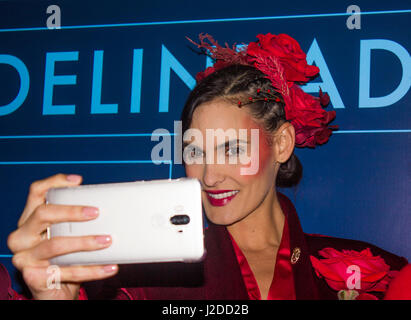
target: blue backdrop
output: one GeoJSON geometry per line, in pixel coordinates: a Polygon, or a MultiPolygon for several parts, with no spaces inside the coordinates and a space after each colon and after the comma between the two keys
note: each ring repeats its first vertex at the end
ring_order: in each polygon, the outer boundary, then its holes
{"type": "Polygon", "coordinates": [[[336,123],[340,127],[327,144],[314,150],[299,149],[295,150],[304,165],[304,177],[298,189],[283,190],[294,202],[306,232],[323,234],[367,241],[399,255],[411,258],[410,186],[411,182],[410,135],[411,36],[410,26],[411,8],[409,1],[354,1],[362,15],[354,16],[346,11],[351,1],[331,2],[296,0],[292,2],[257,1],[140,1],[1,1],[0,6],[0,179],[0,261],[14,274],[6,242],[8,234],[14,229],[24,206],[30,183],[59,172],[82,174],[85,184],[179,177],[185,175],[182,166],[173,163],[173,158],[156,165],[151,162],[151,148],[159,142],[151,140],[152,132],[158,128],[165,128],[173,135],[173,121],[178,120],[185,101],[194,83],[195,74],[205,68],[209,62],[205,56],[195,54],[185,36],[195,39],[200,32],[210,33],[221,43],[247,43],[255,40],[258,33],[287,33],[299,41],[310,62],[321,68],[320,76],[303,90],[317,93],[319,84],[331,97],[331,103],[327,110],[336,110],[336,123]],[[57,5],[61,14],[61,29],[48,29],[56,22],[57,11],[47,12],[49,5],[57,5]]]}

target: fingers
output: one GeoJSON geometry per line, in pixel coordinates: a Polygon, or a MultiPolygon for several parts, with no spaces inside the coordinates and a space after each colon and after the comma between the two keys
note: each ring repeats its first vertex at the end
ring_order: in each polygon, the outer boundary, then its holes
{"type": "Polygon", "coordinates": [[[82,266],[68,266],[62,267],[51,265],[52,266],[34,267],[28,267],[23,270],[22,275],[25,282],[30,284],[31,287],[36,291],[43,291],[49,289],[60,289],[60,284],[67,283],[79,283],[104,279],[115,275],[118,271],[118,265],[104,265],[82,266]]]}
{"type": "Polygon", "coordinates": [[[25,250],[38,244],[42,239],[41,234],[52,224],[63,222],[75,222],[86,221],[94,219],[98,216],[98,208],[93,207],[81,206],[58,205],[48,204],[42,204],[35,209],[34,213],[30,215],[24,224],[10,235],[8,239],[8,245],[11,251],[14,252],[25,250]]]}
{"type": "Polygon", "coordinates": [[[79,185],[82,181],[82,177],[78,175],[69,175],[60,173],[42,180],[35,181],[30,185],[29,192],[27,199],[26,205],[20,218],[18,222],[18,226],[21,226],[28,218],[33,212],[35,208],[44,203],[47,191],[51,188],[65,187],[79,185]]]}
{"type": "Polygon", "coordinates": [[[88,281],[92,281],[106,278],[115,275],[118,271],[118,265],[106,265],[102,266],[101,265],[97,266],[75,266],[65,267],[61,268],[61,282],[69,282],[80,283],[88,281]]]}
{"type": "Polygon", "coordinates": [[[42,241],[36,246],[27,250],[18,252],[13,256],[12,261],[13,265],[19,270],[22,270],[27,267],[39,266],[44,266],[48,263],[48,259],[65,254],[82,251],[89,251],[100,250],[109,247],[112,242],[111,237],[106,235],[102,235],[98,236],[68,237],[54,237],[51,239],[42,241]]]}
{"type": "Polygon", "coordinates": [[[96,236],[68,237],[53,237],[52,239],[42,242],[32,250],[31,255],[37,260],[41,260],[50,259],[57,256],[70,253],[82,251],[91,251],[103,249],[108,247],[111,245],[112,241],[111,237],[107,235],[100,235],[96,236]]]}
{"type": "Polygon", "coordinates": [[[48,240],[42,239],[42,233],[52,224],[64,222],[79,222],[95,219],[98,215],[98,209],[93,207],[79,206],[71,206],[46,204],[46,196],[49,189],[54,188],[75,186],[81,184],[82,177],[77,175],[58,174],[45,179],[36,181],[31,184],[25,207],[18,223],[18,229],[10,234],[7,240],[8,246],[14,254],[12,262],[16,268],[22,272],[24,279],[34,296],[45,298],[74,298],[78,293],[79,283],[107,278],[118,272],[118,266],[114,265],[108,266],[70,266],[64,267],[50,266],[49,259],[65,254],[76,252],[99,250],[111,246],[111,236],[57,237],[48,240]],[[57,288],[47,286],[52,270],[58,270],[58,281],[64,284],[64,290],[48,290],[57,288]]]}
{"type": "Polygon", "coordinates": [[[41,204],[35,211],[27,220],[25,225],[27,229],[31,232],[40,234],[48,227],[53,224],[64,222],[78,222],[85,221],[93,219],[97,217],[99,212],[97,207],[93,207],[83,206],[63,205],[47,204],[41,204]]]}

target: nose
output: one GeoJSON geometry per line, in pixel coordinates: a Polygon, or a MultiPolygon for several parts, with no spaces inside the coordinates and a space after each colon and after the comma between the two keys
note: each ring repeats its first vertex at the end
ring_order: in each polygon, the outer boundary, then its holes
{"type": "Polygon", "coordinates": [[[224,165],[222,164],[212,163],[214,164],[205,164],[204,167],[203,178],[203,182],[206,187],[213,187],[217,186],[224,181],[225,177],[224,170],[224,165]]]}

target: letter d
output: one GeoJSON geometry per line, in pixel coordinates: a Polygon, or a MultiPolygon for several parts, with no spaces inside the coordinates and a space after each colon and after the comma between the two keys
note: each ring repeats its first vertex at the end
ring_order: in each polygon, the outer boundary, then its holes
{"type": "Polygon", "coordinates": [[[16,97],[13,101],[6,105],[0,107],[0,117],[11,113],[18,109],[23,103],[27,96],[29,89],[29,82],[30,82],[28,70],[26,66],[21,60],[14,56],[10,55],[0,54],[0,64],[8,64],[16,69],[19,75],[20,79],[20,86],[19,91],[16,97]]]}
{"type": "MultiPolygon", "coordinates": [[[[360,67],[359,100],[359,108],[368,108],[383,107],[391,105],[400,100],[408,91],[411,85],[411,59],[409,54],[406,49],[399,44],[393,41],[381,39],[377,39],[373,40],[361,40],[360,51],[360,67]],[[371,49],[377,49],[386,50],[396,55],[400,60],[402,67],[402,78],[400,83],[396,89],[388,95],[381,97],[370,97],[370,86],[371,54],[371,49]]],[[[389,70],[389,66],[386,66],[387,70],[389,70]]]]}

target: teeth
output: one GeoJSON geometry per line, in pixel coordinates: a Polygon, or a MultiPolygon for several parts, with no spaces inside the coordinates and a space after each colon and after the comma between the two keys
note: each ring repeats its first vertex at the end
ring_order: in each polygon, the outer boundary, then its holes
{"type": "Polygon", "coordinates": [[[229,191],[231,192],[227,192],[218,194],[214,194],[208,193],[208,195],[212,198],[216,199],[220,199],[224,198],[229,197],[239,192],[240,191],[229,191]]]}

